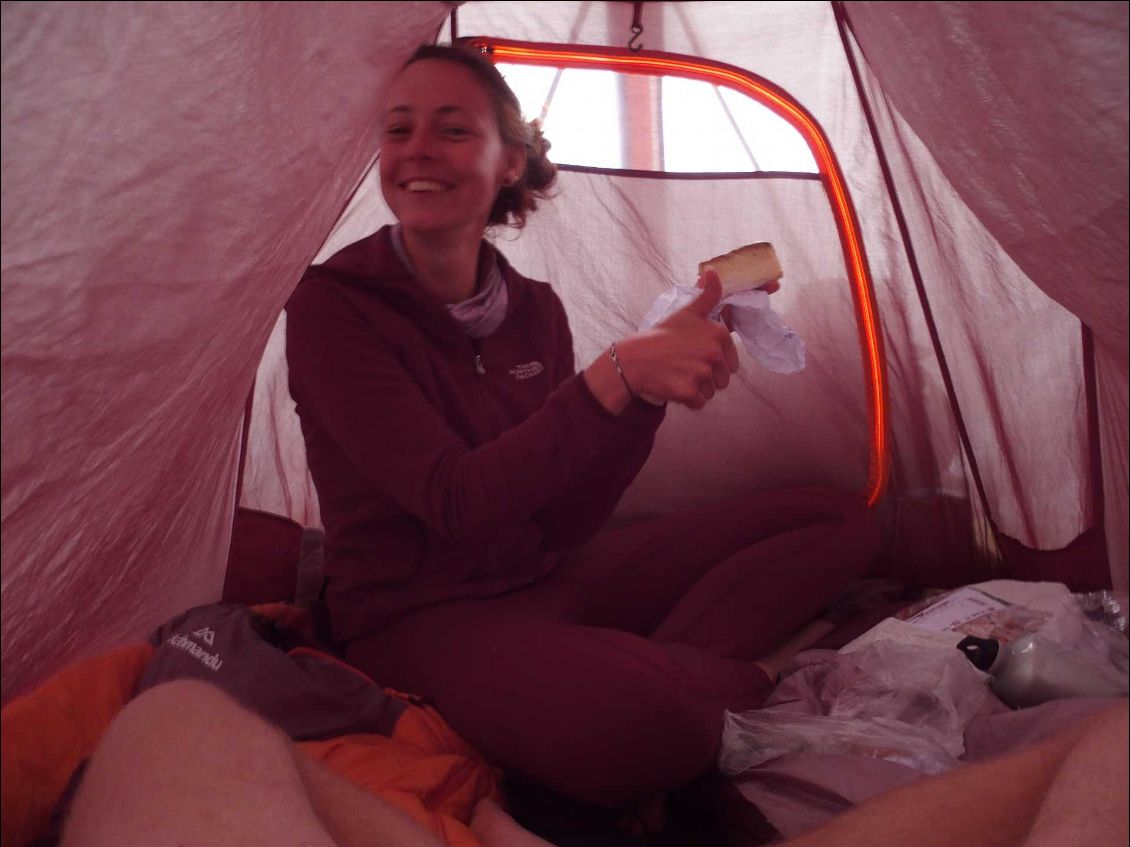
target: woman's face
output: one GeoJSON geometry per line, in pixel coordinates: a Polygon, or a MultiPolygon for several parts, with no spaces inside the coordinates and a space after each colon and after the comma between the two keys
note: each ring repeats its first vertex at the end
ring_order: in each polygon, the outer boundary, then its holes
{"type": "Polygon", "coordinates": [[[421,233],[464,233],[480,239],[501,186],[519,174],[521,151],[502,143],[496,113],[489,94],[469,70],[449,60],[425,59],[406,67],[391,84],[386,102],[379,167],[382,191],[388,205],[406,230],[421,233]]]}

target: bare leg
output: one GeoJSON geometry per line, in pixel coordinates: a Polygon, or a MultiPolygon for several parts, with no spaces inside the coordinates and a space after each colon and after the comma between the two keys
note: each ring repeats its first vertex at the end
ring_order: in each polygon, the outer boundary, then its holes
{"type": "Polygon", "coordinates": [[[864,843],[876,847],[939,847],[957,845],[972,847],[1049,847],[1053,845],[1086,844],[1090,847],[1121,847],[1127,843],[1127,707],[1122,706],[1086,720],[1072,730],[1014,754],[970,766],[885,794],[839,817],[819,829],[786,843],[788,847],[837,847],[864,843]]]}
{"type": "Polygon", "coordinates": [[[1054,847],[1074,843],[1102,847],[1128,844],[1127,784],[1130,779],[1128,764],[1128,719],[1127,709],[1117,709],[1096,718],[1092,727],[1067,754],[1036,817],[1025,845],[1029,847],[1054,847]]]}
{"type": "Polygon", "coordinates": [[[64,847],[125,844],[207,846],[230,844],[251,847],[283,844],[329,847],[336,845],[440,845],[440,841],[404,813],[333,774],[295,750],[286,737],[215,688],[204,683],[184,681],[157,686],[128,704],[106,733],[83,779],[61,841],[64,847]]]}

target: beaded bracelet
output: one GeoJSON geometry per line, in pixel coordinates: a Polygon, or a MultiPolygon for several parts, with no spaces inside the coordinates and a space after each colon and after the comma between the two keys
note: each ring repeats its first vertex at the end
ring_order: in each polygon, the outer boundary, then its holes
{"type": "Polygon", "coordinates": [[[623,371],[618,355],[615,343],[613,342],[610,347],[610,356],[616,370],[623,382],[628,392],[630,397],[636,397],[637,395],[628,381],[623,371]]]}

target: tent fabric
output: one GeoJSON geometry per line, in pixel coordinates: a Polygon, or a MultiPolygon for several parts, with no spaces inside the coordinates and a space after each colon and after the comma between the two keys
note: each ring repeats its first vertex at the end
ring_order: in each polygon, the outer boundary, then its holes
{"type": "MultiPolygon", "coordinates": [[[[1128,202],[1127,62],[1128,6],[1123,3],[1025,3],[1022,8],[990,3],[881,3],[847,3],[851,23],[885,98],[920,138],[957,194],[1026,277],[1091,330],[1096,344],[1107,541],[1115,586],[1127,590],[1127,373],[1130,366],[1127,317],[1128,202]]],[[[1056,345],[1043,334],[1009,339],[1035,359],[1056,345]]],[[[1028,489],[1041,498],[1057,485],[1054,471],[1041,486],[1028,489]]],[[[1070,541],[1057,532],[1037,546],[1058,548],[1070,541]]],[[[1049,468],[1057,466],[1055,448],[1035,454],[1049,468]]],[[[1000,353],[1003,344],[985,350],[980,368],[997,370],[987,353],[1000,353]]],[[[1028,523],[1048,518],[1042,511],[1027,517],[1028,523]]],[[[999,322],[984,329],[987,334],[1005,329],[999,322]]],[[[1035,374],[1041,386],[1047,371],[1035,374]]],[[[951,291],[964,288],[956,278],[951,291]]]]}
{"type": "Polygon", "coordinates": [[[442,4],[230,4],[6,3],[3,8],[3,548],[2,601],[5,699],[73,659],[140,637],[173,614],[220,597],[234,504],[241,416],[265,340],[288,295],[341,211],[375,149],[373,127],[380,91],[394,68],[422,41],[430,41],[448,9],[442,4]]]}
{"type": "MultiPolygon", "coordinates": [[[[954,382],[956,398],[992,508],[992,515],[1002,532],[1034,548],[1053,549],[1065,546],[1090,525],[1090,454],[1086,415],[1076,413],[1083,405],[1082,333],[1079,321],[1035,287],[993,237],[963,205],[921,139],[880,100],[881,92],[872,84],[871,95],[890,142],[885,144],[911,227],[913,249],[923,277],[926,300],[937,327],[954,382]],[[1034,418],[1043,418],[1042,427],[1030,426],[1034,418]]],[[[895,274],[896,285],[905,288],[908,282],[905,268],[895,274]]]]}
{"type": "MultiPolygon", "coordinates": [[[[3,699],[8,699],[72,660],[142,636],[171,615],[221,596],[233,512],[244,408],[255,385],[240,503],[316,527],[320,518],[286,384],[281,307],[305,268],[388,221],[370,169],[379,144],[373,129],[383,85],[416,44],[434,39],[450,11],[444,3],[217,4],[8,4],[3,6],[3,699]]],[[[793,95],[822,125],[839,160],[858,213],[882,321],[889,388],[891,482],[880,508],[898,573],[955,580],[971,556],[993,553],[988,521],[1027,547],[1054,551],[1103,521],[1113,585],[1127,591],[1126,5],[1122,4],[844,3],[853,50],[892,176],[970,445],[966,452],[832,4],[804,2],[644,3],[643,46],[729,63],[766,77],[793,95]],[[1088,429],[1082,327],[1094,337],[1099,440],[1088,429]],[[1104,514],[1094,511],[1091,455],[1100,447],[1104,514]],[[975,493],[974,462],[986,489],[987,515],[975,493]]],[[[740,382],[699,416],[673,410],[653,458],[623,501],[621,518],[701,501],[745,488],[813,481],[863,487],[867,439],[861,369],[842,257],[817,184],[800,180],[674,180],[570,170],[562,173],[560,194],[498,245],[523,272],[551,280],[569,309],[582,366],[612,336],[631,330],[662,286],[687,279],[697,261],[743,242],[774,240],[787,275],[774,306],[809,344],[809,369],[796,377],[774,377],[745,360],[740,382]]],[[[458,34],[625,47],[630,36],[632,3],[464,3],[458,10],[458,34]]]]}

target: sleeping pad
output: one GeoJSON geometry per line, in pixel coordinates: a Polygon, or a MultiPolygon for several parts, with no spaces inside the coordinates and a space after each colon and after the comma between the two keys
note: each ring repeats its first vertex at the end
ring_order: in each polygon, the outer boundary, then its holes
{"type": "Polygon", "coordinates": [[[159,683],[187,679],[207,681],[282,730],[305,752],[338,774],[399,807],[453,847],[476,847],[481,843],[465,825],[477,800],[489,795],[498,799],[497,774],[473,749],[459,738],[435,711],[416,698],[382,688],[359,671],[314,645],[306,612],[283,603],[249,608],[230,604],[214,604],[193,608],[159,627],[148,642],[129,645],[64,669],[28,694],[9,703],[2,711],[2,847],[53,843],[83,769],[109,724],[130,699],[159,683]]]}

